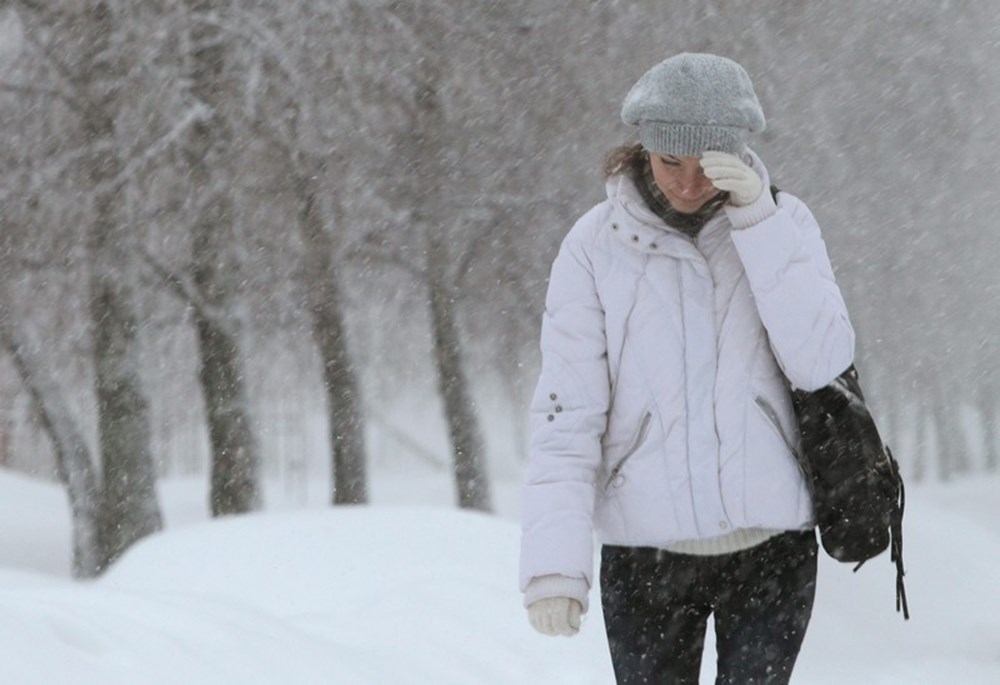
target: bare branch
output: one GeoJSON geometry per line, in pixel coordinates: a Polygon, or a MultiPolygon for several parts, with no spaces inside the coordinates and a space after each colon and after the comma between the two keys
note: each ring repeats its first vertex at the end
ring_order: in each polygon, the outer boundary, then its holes
{"type": "Polygon", "coordinates": [[[37,95],[47,96],[59,98],[76,107],[76,103],[62,91],[57,89],[34,85],[4,82],[0,82],[0,91],[18,94],[37,95]]]}
{"type": "MultiPolygon", "coordinates": [[[[78,78],[66,64],[54,56],[49,47],[40,43],[32,30],[27,30],[22,33],[25,40],[44,60],[56,73],[61,79],[64,85],[72,94],[63,96],[73,103],[75,108],[82,111],[88,108],[89,100],[80,90],[77,85],[78,78]]],[[[20,4],[29,10],[29,14],[42,12],[42,3],[32,3],[20,0],[20,4]]]]}
{"type": "Polygon", "coordinates": [[[210,109],[202,103],[196,102],[177,122],[167,133],[144,150],[127,161],[122,172],[113,179],[98,186],[96,192],[116,192],[131,179],[135,177],[143,168],[180,139],[191,126],[210,117],[211,113],[210,109]]]}
{"type": "Polygon", "coordinates": [[[344,256],[351,261],[379,263],[399,267],[406,271],[421,281],[426,281],[428,276],[427,270],[415,264],[399,252],[394,252],[370,245],[358,245],[346,250],[344,256]]]}
{"type": "Polygon", "coordinates": [[[16,4],[19,4],[31,12],[40,13],[47,9],[45,3],[34,0],[17,0],[16,4]]]}
{"type": "Polygon", "coordinates": [[[56,260],[49,258],[44,259],[25,256],[20,256],[16,258],[12,258],[12,262],[21,268],[28,271],[41,271],[50,269],[54,269],[60,272],[64,272],[64,266],[61,262],[57,263],[56,260]]]}
{"type": "Polygon", "coordinates": [[[154,256],[146,248],[140,247],[139,251],[145,262],[159,278],[181,300],[197,309],[203,307],[203,301],[194,285],[171,270],[154,256]]]}
{"type": "Polygon", "coordinates": [[[175,296],[183,302],[191,306],[201,318],[214,322],[218,325],[223,326],[226,319],[223,313],[209,305],[202,296],[197,287],[191,280],[173,271],[159,260],[146,249],[141,247],[138,250],[144,261],[175,296]]]}
{"type": "Polygon", "coordinates": [[[399,443],[403,449],[422,459],[437,469],[442,470],[449,468],[450,464],[432,450],[424,446],[415,438],[404,431],[394,426],[387,420],[371,408],[366,408],[365,417],[381,426],[382,430],[399,443]]]}
{"type": "Polygon", "coordinates": [[[480,249],[494,234],[490,225],[484,224],[481,231],[468,243],[455,268],[454,272],[454,281],[459,286],[457,290],[462,291],[461,286],[466,276],[469,272],[471,268],[473,259],[480,253],[480,249]]]}
{"type": "Polygon", "coordinates": [[[239,37],[256,46],[263,46],[300,95],[298,99],[303,99],[302,94],[309,92],[296,67],[281,48],[281,40],[262,22],[254,21],[252,15],[244,14],[241,18],[249,24],[245,27],[224,21],[220,16],[214,13],[195,13],[190,16],[190,20],[211,26],[229,34],[239,37]]]}

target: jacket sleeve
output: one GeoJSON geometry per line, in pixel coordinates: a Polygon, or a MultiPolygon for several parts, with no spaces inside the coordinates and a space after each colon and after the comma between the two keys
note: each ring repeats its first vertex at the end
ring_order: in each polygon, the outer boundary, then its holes
{"type": "Polygon", "coordinates": [[[582,578],[593,586],[593,515],[596,474],[601,462],[601,442],[606,426],[610,392],[604,312],[596,289],[593,267],[584,244],[571,233],[564,242],[552,266],[541,333],[541,374],[530,405],[532,431],[529,462],[521,494],[522,537],[519,582],[523,592],[533,578],[555,574],[572,578],[582,578]]]}
{"type": "MultiPolygon", "coordinates": [[[[773,353],[786,376],[796,388],[814,390],[825,386],[852,364],[854,357],[855,334],[849,319],[844,300],[836,282],[819,226],[805,204],[786,193],[779,193],[777,211],[750,226],[732,232],[732,239],[745,269],[758,311],[768,335],[773,353]]],[[[772,201],[765,189],[763,201],[772,201]]]]}

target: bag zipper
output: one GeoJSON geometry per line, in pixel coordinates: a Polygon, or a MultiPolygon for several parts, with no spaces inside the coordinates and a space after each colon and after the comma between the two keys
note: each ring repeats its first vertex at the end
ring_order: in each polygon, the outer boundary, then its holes
{"type": "Polygon", "coordinates": [[[647,411],[643,417],[637,435],[629,449],[626,452],[617,462],[611,471],[605,486],[605,491],[611,488],[612,485],[622,469],[627,460],[633,456],[645,439],[646,435],[652,416],[652,412],[647,411]]]}

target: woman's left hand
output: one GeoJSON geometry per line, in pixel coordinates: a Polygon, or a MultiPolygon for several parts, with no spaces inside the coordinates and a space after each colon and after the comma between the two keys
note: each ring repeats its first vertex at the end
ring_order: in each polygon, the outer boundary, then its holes
{"type": "Polygon", "coordinates": [[[735,206],[744,206],[752,203],[759,198],[763,190],[763,182],[759,175],[749,166],[736,156],[729,153],[717,151],[705,151],[702,155],[700,162],[706,176],[717,189],[730,192],[730,203],[735,206]]]}

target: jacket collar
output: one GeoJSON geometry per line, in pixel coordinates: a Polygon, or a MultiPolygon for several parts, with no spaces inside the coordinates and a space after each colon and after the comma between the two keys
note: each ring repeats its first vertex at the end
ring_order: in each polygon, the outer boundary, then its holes
{"type": "MultiPolygon", "coordinates": [[[[678,256],[690,256],[690,249],[697,250],[690,239],[680,231],[668,225],[648,206],[633,182],[626,173],[609,177],[606,183],[607,196],[614,206],[611,227],[622,241],[643,252],[674,254],[678,256]]],[[[766,193],[770,183],[768,172],[759,157],[748,147],[743,159],[762,177],[766,193]]],[[[699,239],[707,234],[731,226],[724,210],[720,210],[701,230],[699,239]]]]}

